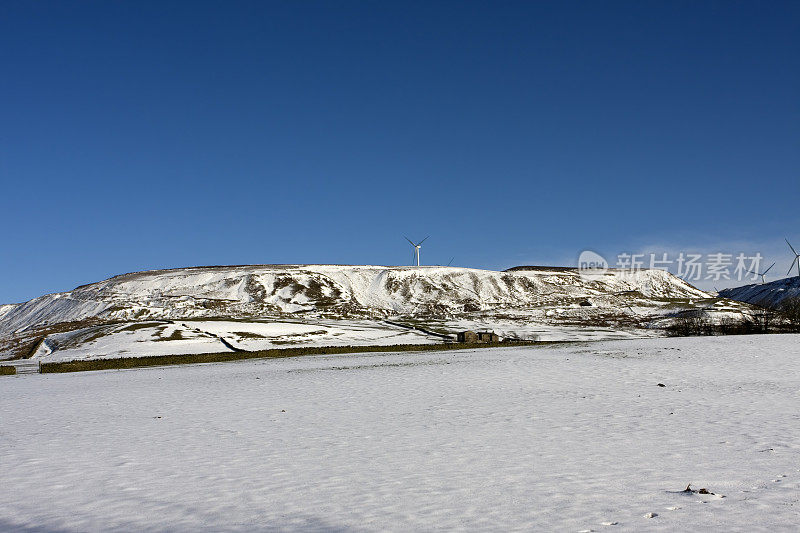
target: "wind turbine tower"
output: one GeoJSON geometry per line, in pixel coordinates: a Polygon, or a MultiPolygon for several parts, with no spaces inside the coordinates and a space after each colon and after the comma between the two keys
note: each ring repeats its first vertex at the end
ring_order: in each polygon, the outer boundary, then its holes
{"type": "Polygon", "coordinates": [[[407,237],[405,237],[408,242],[414,247],[414,258],[416,262],[416,266],[420,267],[420,251],[422,243],[430,236],[426,236],[423,240],[416,244],[407,237]]]}

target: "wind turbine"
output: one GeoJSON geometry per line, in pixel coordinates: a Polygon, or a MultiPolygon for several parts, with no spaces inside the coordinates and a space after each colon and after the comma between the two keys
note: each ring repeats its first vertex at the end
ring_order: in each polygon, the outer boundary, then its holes
{"type": "Polygon", "coordinates": [[[752,271],[748,270],[748,272],[761,277],[762,281],[762,285],[766,283],[765,278],[766,273],[773,267],[774,267],[776,263],[774,263],[769,267],[762,273],[760,273],[756,271],[752,271]]]}
{"type": "Polygon", "coordinates": [[[800,278],[800,256],[797,252],[789,242],[788,239],[785,239],[790,248],[795,255],[795,257],[793,260],[787,273],[787,275],[791,273],[792,268],[797,264],[798,271],[798,275],[800,278]]]}
{"type": "Polygon", "coordinates": [[[428,236],[418,243],[415,243],[407,237],[405,237],[408,242],[414,247],[414,255],[416,262],[416,266],[420,266],[420,250],[422,243],[430,237],[428,236]]]}

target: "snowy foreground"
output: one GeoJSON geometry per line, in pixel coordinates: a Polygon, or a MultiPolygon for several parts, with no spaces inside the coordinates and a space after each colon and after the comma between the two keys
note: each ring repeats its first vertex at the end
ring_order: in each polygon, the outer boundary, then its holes
{"type": "Polygon", "coordinates": [[[800,336],[763,336],[615,341],[554,347],[510,348],[438,353],[366,354],[58,375],[28,375],[0,379],[0,531],[233,531],[278,530],[347,531],[478,530],[639,531],[643,530],[796,531],[800,508],[800,336]],[[688,483],[717,494],[681,493],[688,483]]]}

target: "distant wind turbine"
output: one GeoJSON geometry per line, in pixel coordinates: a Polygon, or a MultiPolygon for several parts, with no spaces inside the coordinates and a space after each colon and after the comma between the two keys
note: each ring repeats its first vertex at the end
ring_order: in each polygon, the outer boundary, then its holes
{"type": "Polygon", "coordinates": [[[423,240],[416,244],[407,237],[405,237],[408,242],[414,247],[414,257],[416,261],[416,266],[420,266],[420,251],[422,243],[430,236],[426,236],[423,240]]]}
{"type": "Polygon", "coordinates": [[[766,273],[768,273],[771,268],[775,266],[776,263],[774,263],[769,267],[762,273],[760,273],[756,271],[752,271],[748,270],[748,272],[761,277],[762,281],[762,285],[766,283],[765,278],[766,273]]]}
{"type": "Polygon", "coordinates": [[[792,251],[794,253],[795,257],[793,260],[787,273],[787,275],[790,274],[792,269],[795,265],[796,263],[798,270],[798,275],[800,278],[800,256],[797,252],[789,242],[788,239],[785,239],[787,243],[792,251]]]}

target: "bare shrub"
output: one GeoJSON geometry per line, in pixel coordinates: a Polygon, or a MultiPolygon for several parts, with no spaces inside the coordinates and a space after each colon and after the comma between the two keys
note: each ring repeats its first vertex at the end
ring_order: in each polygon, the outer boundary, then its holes
{"type": "Polygon", "coordinates": [[[795,297],[789,298],[783,300],[778,308],[778,312],[781,318],[786,321],[793,331],[800,330],[800,297],[795,297]]]}

